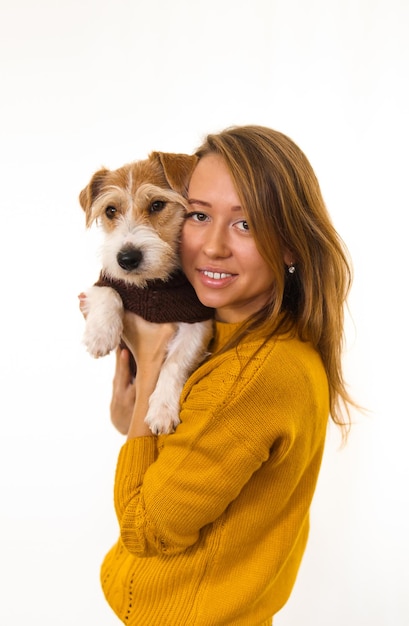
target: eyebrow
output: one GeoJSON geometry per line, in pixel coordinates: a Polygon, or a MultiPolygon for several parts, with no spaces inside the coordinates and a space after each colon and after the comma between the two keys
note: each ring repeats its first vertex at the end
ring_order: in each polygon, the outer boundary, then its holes
{"type": "MultiPolygon", "coordinates": [[[[189,205],[194,205],[192,204],[198,205],[203,207],[207,207],[211,208],[212,204],[205,201],[204,201],[192,198],[189,198],[187,201],[189,205]]],[[[239,205],[230,207],[232,211],[242,211],[242,207],[239,205]]]]}
{"type": "Polygon", "coordinates": [[[191,198],[193,199],[188,198],[187,202],[189,203],[187,204],[196,204],[202,206],[210,207],[211,205],[210,203],[196,199],[191,198]]]}

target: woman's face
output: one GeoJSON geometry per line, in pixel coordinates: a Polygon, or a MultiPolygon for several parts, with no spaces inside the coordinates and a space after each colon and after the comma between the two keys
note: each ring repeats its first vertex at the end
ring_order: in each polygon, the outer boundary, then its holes
{"type": "Polygon", "coordinates": [[[216,319],[231,323],[243,321],[251,315],[258,311],[270,300],[274,283],[273,273],[258,251],[247,222],[231,177],[223,159],[218,155],[211,154],[200,159],[191,177],[188,196],[190,210],[184,223],[181,244],[181,255],[183,270],[194,288],[201,302],[205,305],[216,309],[216,319]]]}

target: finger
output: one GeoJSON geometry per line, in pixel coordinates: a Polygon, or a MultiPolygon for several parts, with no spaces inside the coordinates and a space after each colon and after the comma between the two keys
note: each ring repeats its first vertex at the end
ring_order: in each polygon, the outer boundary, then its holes
{"type": "Polygon", "coordinates": [[[86,317],[88,312],[87,307],[87,297],[85,293],[81,292],[78,296],[79,302],[79,306],[80,310],[84,317],[85,319],[86,317]]]}
{"type": "Polygon", "coordinates": [[[118,347],[116,351],[116,363],[114,377],[114,386],[117,385],[120,389],[125,389],[132,383],[132,379],[130,371],[130,354],[128,349],[120,347],[118,347]]]}

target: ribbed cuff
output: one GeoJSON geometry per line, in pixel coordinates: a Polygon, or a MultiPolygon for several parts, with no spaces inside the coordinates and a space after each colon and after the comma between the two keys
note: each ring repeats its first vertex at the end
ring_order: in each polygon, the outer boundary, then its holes
{"type": "Polygon", "coordinates": [[[147,436],[145,437],[138,437],[128,440],[122,447],[119,454],[116,471],[116,479],[120,481],[126,478],[129,479],[132,475],[132,483],[136,485],[140,484],[147,469],[156,460],[157,454],[157,438],[153,436],[147,436]]]}

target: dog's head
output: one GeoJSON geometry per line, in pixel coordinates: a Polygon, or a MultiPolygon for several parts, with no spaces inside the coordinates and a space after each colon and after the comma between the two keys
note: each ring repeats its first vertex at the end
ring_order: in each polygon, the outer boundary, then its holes
{"type": "Polygon", "coordinates": [[[185,197],[190,176],[197,161],[195,156],[167,153],[153,152],[147,160],[131,163],[113,171],[104,168],[96,172],[89,183],[81,192],[79,198],[81,206],[85,212],[87,228],[95,221],[100,224],[106,235],[102,251],[103,271],[113,277],[141,287],[145,286],[147,281],[156,279],[165,280],[179,265],[178,248],[180,232],[187,207],[185,197]]]}

